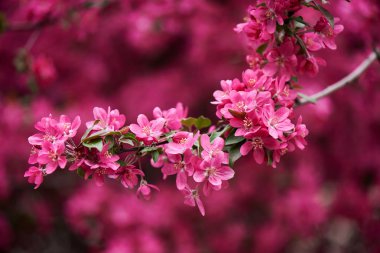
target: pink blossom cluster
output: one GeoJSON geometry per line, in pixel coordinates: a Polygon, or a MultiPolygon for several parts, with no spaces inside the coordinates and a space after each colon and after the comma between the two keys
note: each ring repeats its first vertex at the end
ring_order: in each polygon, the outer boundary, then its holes
{"type": "Polygon", "coordinates": [[[222,90],[218,90],[214,92],[215,101],[212,103],[217,105],[217,116],[222,119],[226,120],[235,130],[234,134],[241,142],[246,141],[240,147],[240,153],[245,156],[252,150],[255,161],[261,165],[265,160],[275,168],[279,162],[281,157],[288,152],[293,152],[297,146],[300,149],[304,149],[306,144],[305,138],[308,134],[308,130],[302,122],[302,118],[300,115],[295,125],[291,120],[293,116],[293,107],[298,93],[292,88],[293,82],[286,82],[284,78],[276,78],[265,75],[262,70],[253,71],[249,69],[243,72],[242,81],[238,79],[222,81],[221,84],[222,90]]]}
{"type": "Polygon", "coordinates": [[[67,160],[65,152],[66,150],[66,142],[76,135],[77,131],[80,126],[81,122],[79,117],[77,117],[72,121],[65,115],[61,115],[58,120],[54,119],[51,115],[49,117],[45,117],[35,124],[35,128],[40,132],[33,135],[28,138],[29,143],[33,146],[31,152],[28,162],[32,165],[25,173],[25,177],[28,177],[28,181],[35,184],[37,189],[43,181],[43,176],[54,173],[58,167],[62,169],[66,168],[67,160]]]}
{"type": "Polygon", "coordinates": [[[162,167],[162,172],[165,178],[170,175],[177,175],[177,188],[185,194],[185,204],[192,206],[198,205],[201,214],[205,214],[204,208],[198,192],[198,184],[204,182],[203,187],[204,193],[208,194],[210,190],[220,190],[224,181],[230,179],[234,176],[234,172],[228,165],[228,154],[222,151],[224,147],[224,140],[218,137],[211,141],[209,135],[203,133],[200,137],[199,132],[185,131],[182,122],[187,115],[187,110],[179,102],[176,107],[168,110],[154,109],[154,120],[149,120],[146,115],[140,114],[137,118],[137,124],[125,125],[125,116],[120,114],[118,110],[105,109],[97,107],[93,109],[94,120],[86,123],[87,130],[81,139],[80,145],[76,145],[73,139],[76,134],[81,122],[78,115],[72,123],[67,116],[63,115],[57,120],[51,116],[42,118],[34,127],[42,133],[35,134],[28,139],[29,143],[33,146],[29,160],[32,165],[24,176],[38,188],[43,181],[43,177],[53,173],[58,167],[64,169],[69,162],[69,171],[76,171],[86,179],[93,178],[98,186],[103,186],[105,177],[118,180],[127,188],[133,188],[138,185],[137,195],[146,198],[150,198],[152,189],[159,190],[158,186],[148,183],[140,163],[143,156],[150,154],[155,167],[162,167]],[[188,181],[188,177],[192,178],[193,182],[188,181]]]}
{"type": "Polygon", "coordinates": [[[323,66],[327,63],[321,58],[312,53],[320,50],[324,48],[336,49],[335,37],[343,31],[343,26],[338,23],[339,19],[334,17],[317,1],[287,0],[285,1],[259,0],[255,6],[250,6],[247,11],[248,15],[245,22],[237,25],[235,31],[243,35],[248,45],[249,53],[246,60],[253,69],[261,68],[266,75],[284,77],[286,82],[293,76],[299,73],[306,73],[315,76],[319,71],[319,66],[323,66]],[[317,10],[320,14],[319,20],[306,21],[298,12],[306,6],[317,10]]]}

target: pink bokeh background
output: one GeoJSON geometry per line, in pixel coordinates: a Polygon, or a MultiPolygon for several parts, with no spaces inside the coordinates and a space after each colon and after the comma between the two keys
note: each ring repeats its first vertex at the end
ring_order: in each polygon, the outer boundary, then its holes
{"type": "MultiPolygon", "coordinates": [[[[277,169],[257,165],[251,156],[242,158],[235,165],[236,174],[228,189],[215,193],[204,201],[208,213],[204,218],[194,209],[183,205],[183,196],[176,190],[173,178],[163,181],[159,170],[146,166],[150,170],[149,179],[160,186],[161,191],[148,201],[138,200],[134,193],[111,181],[101,188],[66,171],[57,171],[36,191],[23,177],[30,149],[26,138],[34,132],[33,123],[47,114],[80,115],[84,122],[91,120],[92,108],[96,106],[117,108],[127,116],[127,122],[134,122],[139,113],[150,115],[153,107],[170,108],[180,101],[188,106],[190,116],[203,115],[215,119],[215,107],[210,104],[213,91],[219,88],[220,80],[236,78],[246,68],[244,44],[232,28],[244,18],[246,8],[251,1],[213,0],[194,0],[112,1],[104,8],[92,8],[79,11],[37,31],[6,31],[0,35],[0,186],[0,252],[103,252],[107,253],[132,252],[256,252],[260,253],[295,252],[380,252],[380,64],[376,63],[353,84],[314,104],[297,108],[296,112],[302,115],[310,131],[307,150],[292,153],[283,158],[277,169]],[[32,67],[26,71],[20,71],[25,61],[32,67]],[[19,49],[29,47],[25,58],[19,49]]],[[[301,77],[300,82],[306,94],[311,94],[338,80],[354,69],[379,42],[380,6],[377,0],[347,1],[337,0],[327,7],[336,16],[340,17],[345,30],[337,39],[338,50],[322,53],[328,63],[315,78],[301,77]]],[[[1,0],[0,12],[11,25],[37,21],[47,15],[60,16],[78,1],[1,0]]]]}

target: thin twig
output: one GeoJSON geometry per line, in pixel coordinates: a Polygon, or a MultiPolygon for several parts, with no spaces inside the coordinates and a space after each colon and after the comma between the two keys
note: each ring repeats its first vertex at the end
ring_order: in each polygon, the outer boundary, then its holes
{"type": "Polygon", "coordinates": [[[301,98],[297,104],[297,106],[306,104],[310,103],[314,103],[320,99],[327,96],[336,91],[352,83],[364,73],[372,63],[376,61],[376,59],[379,59],[380,49],[377,48],[373,50],[373,51],[355,70],[342,79],[335,83],[329,86],[321,91],[310,96],[301,95],[300,94],[301,98]]]}

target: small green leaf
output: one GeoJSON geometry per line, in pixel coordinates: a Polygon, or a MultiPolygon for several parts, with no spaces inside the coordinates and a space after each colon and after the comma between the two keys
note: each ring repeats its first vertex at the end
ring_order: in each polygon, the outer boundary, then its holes
{"type": "Polygon", "coordinates": [[[217,132],[213,132],[210,137],[210,140],[211,142],[216,138],[221,136],[230,129],[230,126],[228,125],[226,126],[222,129],[223,130],[217,132]]]}
{"type": "Polygon", "coordinates": [[[257,53],[262,55],[265,51],[267,49],[268,43],[263,43],[265,44],[261,44],[256,50],[257,53]]]}
{"type": "Polygon", "coordinates": [[[200,130],[201,129],[206,128],[212,125],[210,124],[212,123],[210,119],[203,116],[201,116],[196,120],[195,125],[195,127],[200,130]]]}
{"type": "Polygon", "coordinates": [[[229,166],[232,167],[233,167],[235,162],[242,156],[240,152],[240,148],[242,145],[242,143],[239,143],[233,146],[229,149],[229,166]]]}
{"type": "Polygon", "coordinates": [[[92,130],[95,126],[96,125],[101,121],[99,120],[95,120],[97,121],[94,121],[93,125],[85,131],[84,135],[81,137],[81,142],[83,142],[85,140],[88,135],[92,130]]]}
{"type": "Polygon", "coordinates": [[[195,125],[195,123],[196,119],[192,117],[188,117],[188,118],[182,120],[181,122],[184,127],[186,127],[190,128],[195,125]]]}
{"type": "Polygon", "coordinates": [[[231,133],[230,136],[229,135],[225,142],[225,145],[231,145],[239,143],[245,140],[245,138],[240,136],[235,136],[234,133],[231,133]]]}
{"type": "Polygon", "coordinates": [[[267,163],[268,166],[272,166],[273,160],[273,151],[266,149],[267,163]]]}
{"type": "Polygon", "coordinates": [[[156,151],[153,151],[151,155],[152,155],[153,161],[156,162],[158,161],[159,157],[160,154],[158,150],[154,150],[156,151]]]}
{"type": "Polygon", "coordinates": [[[83,169],[79,167],[76,171],[79,176],[83,178],[85,177],[85,173],[83,169]]]}
{"type": "Polygon", "coordinates": [[[200,130],[201,129],[209,127],[211,124],[211,120],[203,116],[201,116],[197,118],[190,117],[182,120],[181,122],[184,127],[186,127],[190,128],[194,126],[198,129],[200,130]]]}
{"type": "Polygon", "coordinates": [[[103,147],[103,141],[100,137],[99,139],[91,140],[91,142],[83,142],[82,145],[91,149],[92,148],[96,148],[99,152],[102,151],[103,147]]]}

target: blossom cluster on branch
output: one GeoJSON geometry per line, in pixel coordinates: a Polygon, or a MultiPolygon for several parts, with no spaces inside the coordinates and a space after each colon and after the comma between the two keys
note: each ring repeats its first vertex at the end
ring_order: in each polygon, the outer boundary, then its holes
{"type": "Polygon", "coordinates": [[[147,199],[159,188],[148,181],[149,172],[141,167],[141,160],[148,156],[153,167],[160,168],[164,179],[172,175],[176,175],[176,188],[185,194],[185,204],[198,207],[202,215],[206,215],[201,199],[201,195],[208,196],[211,192],[220,190],[228,185],[228,181],[234,177],[233,164],[242,156],[252,152],[255,161],[259,164],[265,162],[275,168],[283,155],[296,149],[304,149],[308,132],[300,117],[296,118],[292,109],[297,105],[300,86],[297,82],[298,75],[305,73],[315,75],[319,70],[319,65],[325,65],[324,60],[310,53],[324,48],[335,49],[335,36],[343,30],[343,26],[336,24],[338,19],[333,17],[318,1],[286,0],[288,1],[259,0],[256,5],[249,7],[246,22],[236,26],[235,30],[245,38],[248,46],[248,54],[247,58],[250,68],[244,71],[241,79],[225,80],[221,81],[221,89],[214,92],[216,115],[220,119],[214,126],[209,119],[202,116],[197,118],[187,117],[187,109],[179,102],[175,108],[163,110],[157,107],[153,111],[153,120],[142,114],[137,117],[137,124],[126,125],[126,117],[117,110],[93,108],[94,120],[86,123],[87,129],[77,145],[74,140],[81,123],[79,115],[72,121],[64,114],[57,119],[52,116],[44,117],[34,126],[40,133],[30,136],[29,143],[33,146],[29,161],[31,166],[24,176],[39,188],[45,176],[51,174],[59,168],[74,171],[86,179],[93,178],[98,186],[104,185],[104,177],[118,180],[127,188],[137,187],[137,195],[147,199]],[[297,13],[304,8],[314,8],[320,15],[313,25],[297,13]]]}

